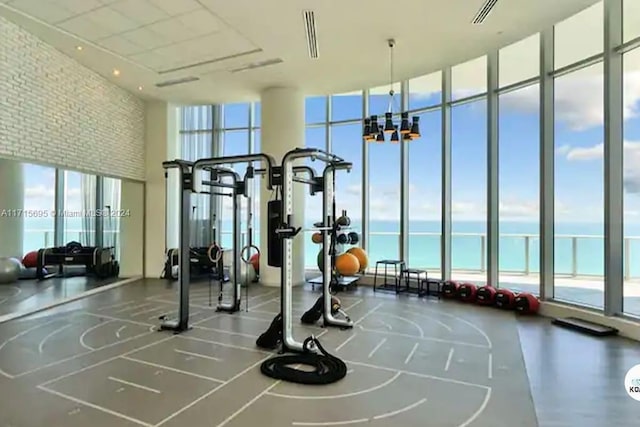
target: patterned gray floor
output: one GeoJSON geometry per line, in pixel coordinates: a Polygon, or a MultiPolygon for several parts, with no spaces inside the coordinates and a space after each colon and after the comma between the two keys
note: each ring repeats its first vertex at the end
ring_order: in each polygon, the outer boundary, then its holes
{"type": "MultiPolygon", "coordinates": [[[[176,311],[176,291],[160,282],[147,280],[115,289],[38,316],[0,325],[0,426],[223,426],[327,426],[340,425],[469,427],[538,426],[520,344],[515,314],[480,307],[372,293],[367,289],[341,295],[343,304],[357,324],[353,330],[327,329],[295,325],[295,336],[300,340],[314,333],[326,348],[346,362],[350,371],[345,379],[329,386],[302,386],[272,380],[261,375],[258,366],[274,354],[255,348],[255,341],[279,309],[278,293],[275,289],[252,287],[248,311],[232,315],[218,313],[210,306],[207,286],[194,286],[191,298],[191,321],[194,328],[181,336],[155,331],[159,315],[176,311]]],[[[294,293],[296,318],[312,305],[319,294],[298,288],[294,293]]]]}

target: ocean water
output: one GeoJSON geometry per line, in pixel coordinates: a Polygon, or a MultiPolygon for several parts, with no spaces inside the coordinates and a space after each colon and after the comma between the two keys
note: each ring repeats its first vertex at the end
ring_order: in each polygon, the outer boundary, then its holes
{"type": "MultiPolygon", "coordinates": [[[[565,223],[557,222],[555,226],[555,266],[557,274],[604,275],[604,232],[602,223],[565,223]]],[[[537,223],[501,221],[500,226],[500,270],[504,272],[539,272],[539,231],[537,223]]],[[[486,262],[486,231],[484,222],[454,221],[452,241],[452,268],[458,270],[480,270],[486,262]]],[[[412,221],[409,225],[409,252],[408,265],[413,268],[440,268],[440,223],[436,221],[412,221]]],[[[370,221],[369,260],[373,267],[378,259],[399,259],[399,223],[390,221],[370,221]]],[[[53,223],[52,219],[25,218],[24,252],[53,245],[53,223]]],[[[640,263],[632,261],[640,257],[640,224],[630,224],[625,227],[625,236],[630,237],[625,245],[629,253],[628,258],[631,262],[628,268],[631,276],[640,277],[640,263]]],[[[311,241],[311,231],[299,238],[305,239],[305,262],[308,267],[316,266],[316,259],[320,247],[311,241]]],[[[65,241],[76,240],[81,241],[82,220],[78,218],[67,218],[65,241]]],[[[231,245],[230,231],[222,231],[222,245],[231,245]]],[[[352,230],[360,232],[362,226],[358,223],[352,223],[352,230]]],[[[259,245],[259,231],[254,229],[254,242],[259,245]]],[[[223,223],[222,230],[231,230],[230,224],[223,223]]]]}

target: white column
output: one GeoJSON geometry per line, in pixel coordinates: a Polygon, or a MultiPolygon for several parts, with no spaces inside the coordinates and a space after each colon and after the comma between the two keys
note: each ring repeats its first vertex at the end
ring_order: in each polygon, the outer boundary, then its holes
{"type": "Polygon", "coordinates": [[[169,182],[168,198],[166,195],[164,170],[162,166],[163,161],[176,159],[179,148],[178,130],[179,124],[178,108],[165,102],[154,101],[146,103],[146,135],[145,139],[146,153],[145,229],[145,261],[144,277],[159,278],[163,270],[165,255],[165,236],[168,236],[167,243],[170,247],[177,247],[178,228],[177,214],[178,208],[177,182],[169,182]]]}
{"type": "MultiPolygon", "coordinates": [[[[274,156],[279,166],[285,153],[296,148],[301,148],[305,146],[305,105],[304,94],[295,88],[269,88],[261,93],[261,149],[263,153],[274,156]]],[[[263,285],[270,286],[281,286],[280,269],[267,266],[268,252],[267,242],[268,236],[267,202],[273,197],[271,191],[266,190],[266,182],[261,186],[260,235],[261,248],[260,267],[260,280],[263,285]]],[[[304,283],[304,259],[305,235],[301,233],[293,240],[293,281],[295,285],[304,283]]],[[[305,193],[309,189],[303,184],[294,184],[293,191],[293,200],[294,210],[293,217],[294,225],[298,227],[304,227],[305,193]]]]}
{"type": "Polygon", "coordinates": [[[22,211],[24,207],[24,194],[23,167],[22,163],[14,160],[0,159],[0,242],[0,257],[15,257],[22,260],[23,254],[24,214],[22,211]]]}
{"type": "Polygon", "coordinates": [[[120,276],[123,277],[143,276],[144,254],[144,184],[140,182],[136,182],[123,180],[121,184],[121,194],[120,209],[128,214],[120,218],[120,276]]]}

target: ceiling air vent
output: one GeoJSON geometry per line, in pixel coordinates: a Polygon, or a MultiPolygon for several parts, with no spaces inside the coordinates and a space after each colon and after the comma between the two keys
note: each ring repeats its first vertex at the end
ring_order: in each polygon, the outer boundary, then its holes
{"type": "Polygon", "coordinates": [[[200,80],[198,77],[193,76],[189,76],[189,77],[180,78],[171,80],[164,81],[156,84],[157,87],[165,87],[182,84],[200,80]]]}
{"type": "Polygon", "coordinates": [[[308,10],[303,11],[303,15],[304,19],[306,36],[308,47],[308,52],[310,57],[316,60],[319,56],[316,27],[314,11],[308,10]]]}
{"type": "Polygon", "coordinates": [[[482,7],[479,10],[473,20],[472,23],[476,25],[482,24],[493,10],[498,1],[499,0],[486,0],[482,7]]]}
{"type": "Polygon", "coordinates": [[[250,63],[242,66],[238,68],[230,70],[231,73],[237,73],[264,67],[281,63],[284,61],[279,58],[273,58],[275,59],[270,59],[262,61],[250,63]]]}

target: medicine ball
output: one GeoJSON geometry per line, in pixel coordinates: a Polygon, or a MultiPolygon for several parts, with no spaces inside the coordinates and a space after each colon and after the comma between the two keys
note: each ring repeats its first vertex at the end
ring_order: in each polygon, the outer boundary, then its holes
{"type": "Polygon", "coordinates": [[[511,309],[514,307],[515,299],[515,293],[508,289],[499,289],[496,293],[495,301],[495,305],[500,308],[507,309],[511,309]]]}
{"type": "Polygon", "coordinates": [[[477,286],[473,284],[469,283],[462,283],[458,288],[457,292],[457,296],[461,301],[468,302],[474,302],[476,299],[477,290],[477,286]]]}
{"type": "Polygon", "coordinates": [[[344,227],[350,226],[351,222],[349,217],[344,215],[340,217],[339,217],[336,222],[339,226],[343,226],[344,227]]]}
{"type": "Polygon", "coordinates": [[[514,306],[515,304],[515,310],[521,313],[526,314],[534,314],[538,312],[540,305],[540,303],[537,297],[530,293],[519,293],[515,299],[514,306]]]}
{"type": "Polygon", "coordinates": [[[316,244],[322,243],[323,239],[323,234],[319,232],[317,232],[312,235],[312,242],[316,244]]]}
{"type": "Polygon", "coordinates": [[[447,281],[443,283],[442,288],[442,295],[447,298],[456,298],[458,294],[459,285],[457,282],[451,281],[447,281]]]}
{"type": "Polygon", "coordinates": [[[342,233],[337,235],[337,243],[342,244],[349,244],[349,238],[348,234],[344,233],[342,233]]]}
{"type": "Polygon", "coordinates": [[[354,245],[359,243],[359,237],[358,233],[354,232],[350,232],[349,234],[348,232],[350,244],[354,245]]]}
{"type": "Polygon", "coordinates": [[[33,251],[29,252],[24,256],[22,260],[22,264],[27,268],[33,268],[37,267],[37,257],[38,251],[33,251]]]}
{"type": "Polygon", "coordinates": [[[497,290],[491,285],[487,285],[479,288],[476,295],[476,300],[477,304],[482,305],[492,305],[495,303],[496,293],[497,290]]]}

